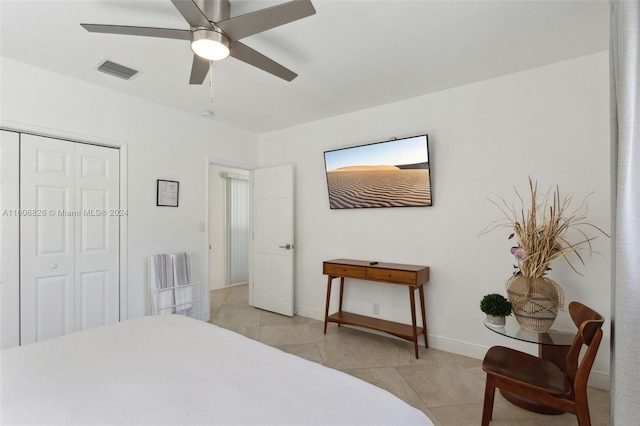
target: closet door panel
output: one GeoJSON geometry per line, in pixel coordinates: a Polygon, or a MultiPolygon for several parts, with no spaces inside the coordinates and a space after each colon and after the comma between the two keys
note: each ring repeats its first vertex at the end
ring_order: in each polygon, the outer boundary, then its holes
{"type": "MultiPolygon", "coordinates": [[[[64,215],[68,212],[70,213],[73,206],[71,200],[73,195],[67,187],[43,185],[38,184],[33,188],[35,191],[35,202],[34,207],[37,211],[38,215],[34,218],[36,226],[35,232],[36,240],[36,245],[35,249],[36,255],[54,255],[58,254],[62,255],[73,254],[72,241],[68,237],[71,231],[69,223],[72,219],[64,215]]],[[[27,222],[32,221],[26,218],[27,222]]]]}
{"type": "Polygon", "coordinates": [[[59,276],[49,276],[36,278],[35,288],[36,310],[36,341],[40,341],[56,337],[73,332],[73,309],[68,308],[73,306],[73,287],[69,281],[69,275],[61,275],[59,276]]]}
{"type": "Polygon", "coordinates": [[[98,252],[105,253],[110,248],[107,241],[109,228],[108,218],[102,212],[108,212],[109,208],[108,197],[108,191],[102,190],[93,190],[84,188],[80,190],[81,207],[85,214],[81,217],[80,235],[80,253],[98,252]]]}
{"type": "Polygon", "coordinates": [[[21,282],[20,286],[21,326],[21,345],[69,333],[75,330],[73,301],[74,277],[74,170],[74,143],[24,134],[21,137],[21,187],[20,198],[22,213],[20,224],[21,282]]]}
{"type": "Polygon", "coordinates": [[[109,271],[103,270],[82,273],[80,276],[81,313],[80,314],[81,324],[80,328],[85,329],[97,326],[103,325],[109,322],[108,310],[109,306],[107,302],[109,281],[109,271]]]}
{"type": "Polygon", "coordinates": [[[119,223],[122,212],[119,211],[119,150],[83,144],[78,144],[76,148],[76,202],[83,213],[75,223],[75,242],[76,264],[75,276],[76,288],[76,328],[80,330],[119,321],[119,223]]]}

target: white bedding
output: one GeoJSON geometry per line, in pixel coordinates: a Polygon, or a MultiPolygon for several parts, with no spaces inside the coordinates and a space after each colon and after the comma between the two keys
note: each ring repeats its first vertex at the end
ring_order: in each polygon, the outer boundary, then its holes
{"type": "Polygon", "coordinates": [[[346,374],[286,353],[214,325],[177,315],[141,318],[1,351],[1,424],[78,424],[184,425],[239,424],[305,425],[309,424],[380,425],[432,425],[424,414],[386,391],[346,374]]]}

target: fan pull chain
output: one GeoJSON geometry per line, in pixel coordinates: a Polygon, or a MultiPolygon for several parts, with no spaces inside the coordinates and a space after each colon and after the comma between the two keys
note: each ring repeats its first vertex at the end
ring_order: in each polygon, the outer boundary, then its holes
{"type": "Polygon", "coordinates": [[[210,78],[210,102],[212,105],[213,101],[213,61],[210,61],[210,68],[209,72],[210,78]]]}

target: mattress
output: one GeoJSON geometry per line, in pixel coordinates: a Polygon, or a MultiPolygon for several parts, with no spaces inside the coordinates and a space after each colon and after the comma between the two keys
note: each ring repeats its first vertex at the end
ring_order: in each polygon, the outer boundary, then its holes
{"type": "Polygon", "coordinates": [[[6,425],[18,424],[77,425],[101,424],[118,425],[178,424],[227,425],[309,425],[313,424],[374,425],[432,425],[424,414],[387,391],[341,372],[281,351],[214,325],[179,315],[167,315],[135,319],[20,347],[2,350],[1,355],[1,424],[6,425]]]}

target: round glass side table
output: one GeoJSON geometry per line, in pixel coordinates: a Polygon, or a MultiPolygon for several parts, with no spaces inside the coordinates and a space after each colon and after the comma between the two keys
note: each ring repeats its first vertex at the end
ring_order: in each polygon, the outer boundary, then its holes
{"type": "MultiPolygon", "coordinates": [[[[498,327],[490,324],[484,321],[485,327],[494,332],[510,338],[536,344],[538,345],[538,356],[553,363],[559,367],[561,371],[566,372],[566,357],[576,335],[577,331],[576,327],[559,324],[554,324],[550,330],[546,333],[537,333],[528,331],[521,328],[514,317],[511,316],[506,318],[506,322],[505,326],[498,327]]],[[[504,398],[516,405],[531,411],[544,414],[561,414],[564,412],[543,405],[537,402],[519,396],[500,389],[500,392],[504,398]]]]}

